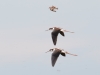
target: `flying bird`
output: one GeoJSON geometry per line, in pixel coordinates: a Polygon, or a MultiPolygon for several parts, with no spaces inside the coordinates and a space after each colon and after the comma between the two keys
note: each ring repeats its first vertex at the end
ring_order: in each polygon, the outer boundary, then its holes
{"type": "Polygon", "coordinates": [[[57,60],[60,54],[65,57],[67,53],[68,54],[73,55],[73,56],[77,56],[77,55],[69,53],[70,52],[65,51],[62,49],[56,48],[52,48],[54,49],[51,49],[45,53],[52,51],[53,51],[51,58],[52,67],[54,67],[57,60]]]}
{"type": "Polygon", "coordinates": [[[50,10],[54,12],[56,12],[55,9],[59,10],[58,9],[58,8],[54,6],[49,7],[50,10]]]}
{"type": "Polygon", "coordinates": [[[49,28],[49,29],[45,31],[52,30],[53,30],[51,33],[53,44],[56,45],[57,39],[57,37],[59,33],[63,36],[65,36],[64,33],[64,32],[68,32],[73,33],[75,32],[71,32],[58,27],[51,27],[53,28],[49,28]]]}

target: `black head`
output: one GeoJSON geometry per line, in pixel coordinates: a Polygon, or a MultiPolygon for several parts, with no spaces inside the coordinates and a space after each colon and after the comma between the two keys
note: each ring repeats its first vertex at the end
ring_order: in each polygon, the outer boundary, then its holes
{"type": "Polygon", "coordinates": [[[50,49],[50,50],[45,53],[53,51],[55,49],[50,49]]]}
{"type": "Polygon", "coordinates": [[[49,28],[49,30],[53,30],[53,28],[49,28]]]}
{"type": "Polygon", "coordinates": [[[51,49],[48,51],[53,51],[55,49],[51,49]]]}

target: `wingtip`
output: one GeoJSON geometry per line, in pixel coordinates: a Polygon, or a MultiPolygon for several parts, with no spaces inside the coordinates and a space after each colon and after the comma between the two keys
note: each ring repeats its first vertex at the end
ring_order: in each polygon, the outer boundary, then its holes
{"type": "Polygon", "coordinates": [[[51,66],[54,67],[54,65],[51,66]]]}
{"type": "Polygon", "coordinates": [[[52,43],[55,45],[56,45],[56,43],[52,43]]]}
{"type": "Polygon", "coordinates": [[[54,44],[55,46],[57,45],[55,44],[54,44]]]}

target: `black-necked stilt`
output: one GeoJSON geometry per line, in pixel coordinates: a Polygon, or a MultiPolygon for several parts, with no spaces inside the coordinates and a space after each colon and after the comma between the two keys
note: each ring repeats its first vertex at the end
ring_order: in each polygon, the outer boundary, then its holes
{"type": "Polygon", "coordinates": [[[58,8],[54,6],[49,7],[50,10],[54,12],[56,12],[55,9],[59,10],[58,9],[58,8]]]}
{"type": "MultiPolygon", "coordinates": [[[[57,37],[59,33],[63,36],[65,36],[64,33],[64,32],[68,32],[73,33],[75,32],[71,32],[58,27],[51,27],[53,28],[49,28],[49,30],[53,30],[51,34],[52,38],[53,44],[56,45],[57,39],[57,37]]],[[[47,29],[46,31],[48,31],[47,29]]]]}
{"type": "Polygon", "coordinates": [[[52,48],[54,49],[51,49],[48,51],[46,53],[50,51],[53,51],[51,58],[51,61],[53,68],[57,60],[57,59],[61,53],[62,56],[66,56],[66,54],[71,54],[69,55],[78,56],[74,54],[72,54],[70,53],[65,51],[62,49],[56,48],[52,48]]]}

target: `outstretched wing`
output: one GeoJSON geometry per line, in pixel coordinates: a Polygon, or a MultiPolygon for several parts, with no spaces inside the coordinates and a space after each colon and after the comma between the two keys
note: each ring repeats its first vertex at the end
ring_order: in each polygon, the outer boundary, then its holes
{"type": "Polygon", "coordinates": [[[63,36],[65,36],[63,31],[60,31],[60,34],[63,36]]]}
{"type": "Polygon", "coordinates": [[[57,30],[55,33],[55,31],[51,33],[53,44],[56,45],[58,33],[57,30]]]}
{"type": "Polygon", "coordinates": [[[55,64],[60,54],[60,51],[59,50],[55,50],[52,54],[51,58],[52,66],[54,67],[55,64]]]}

